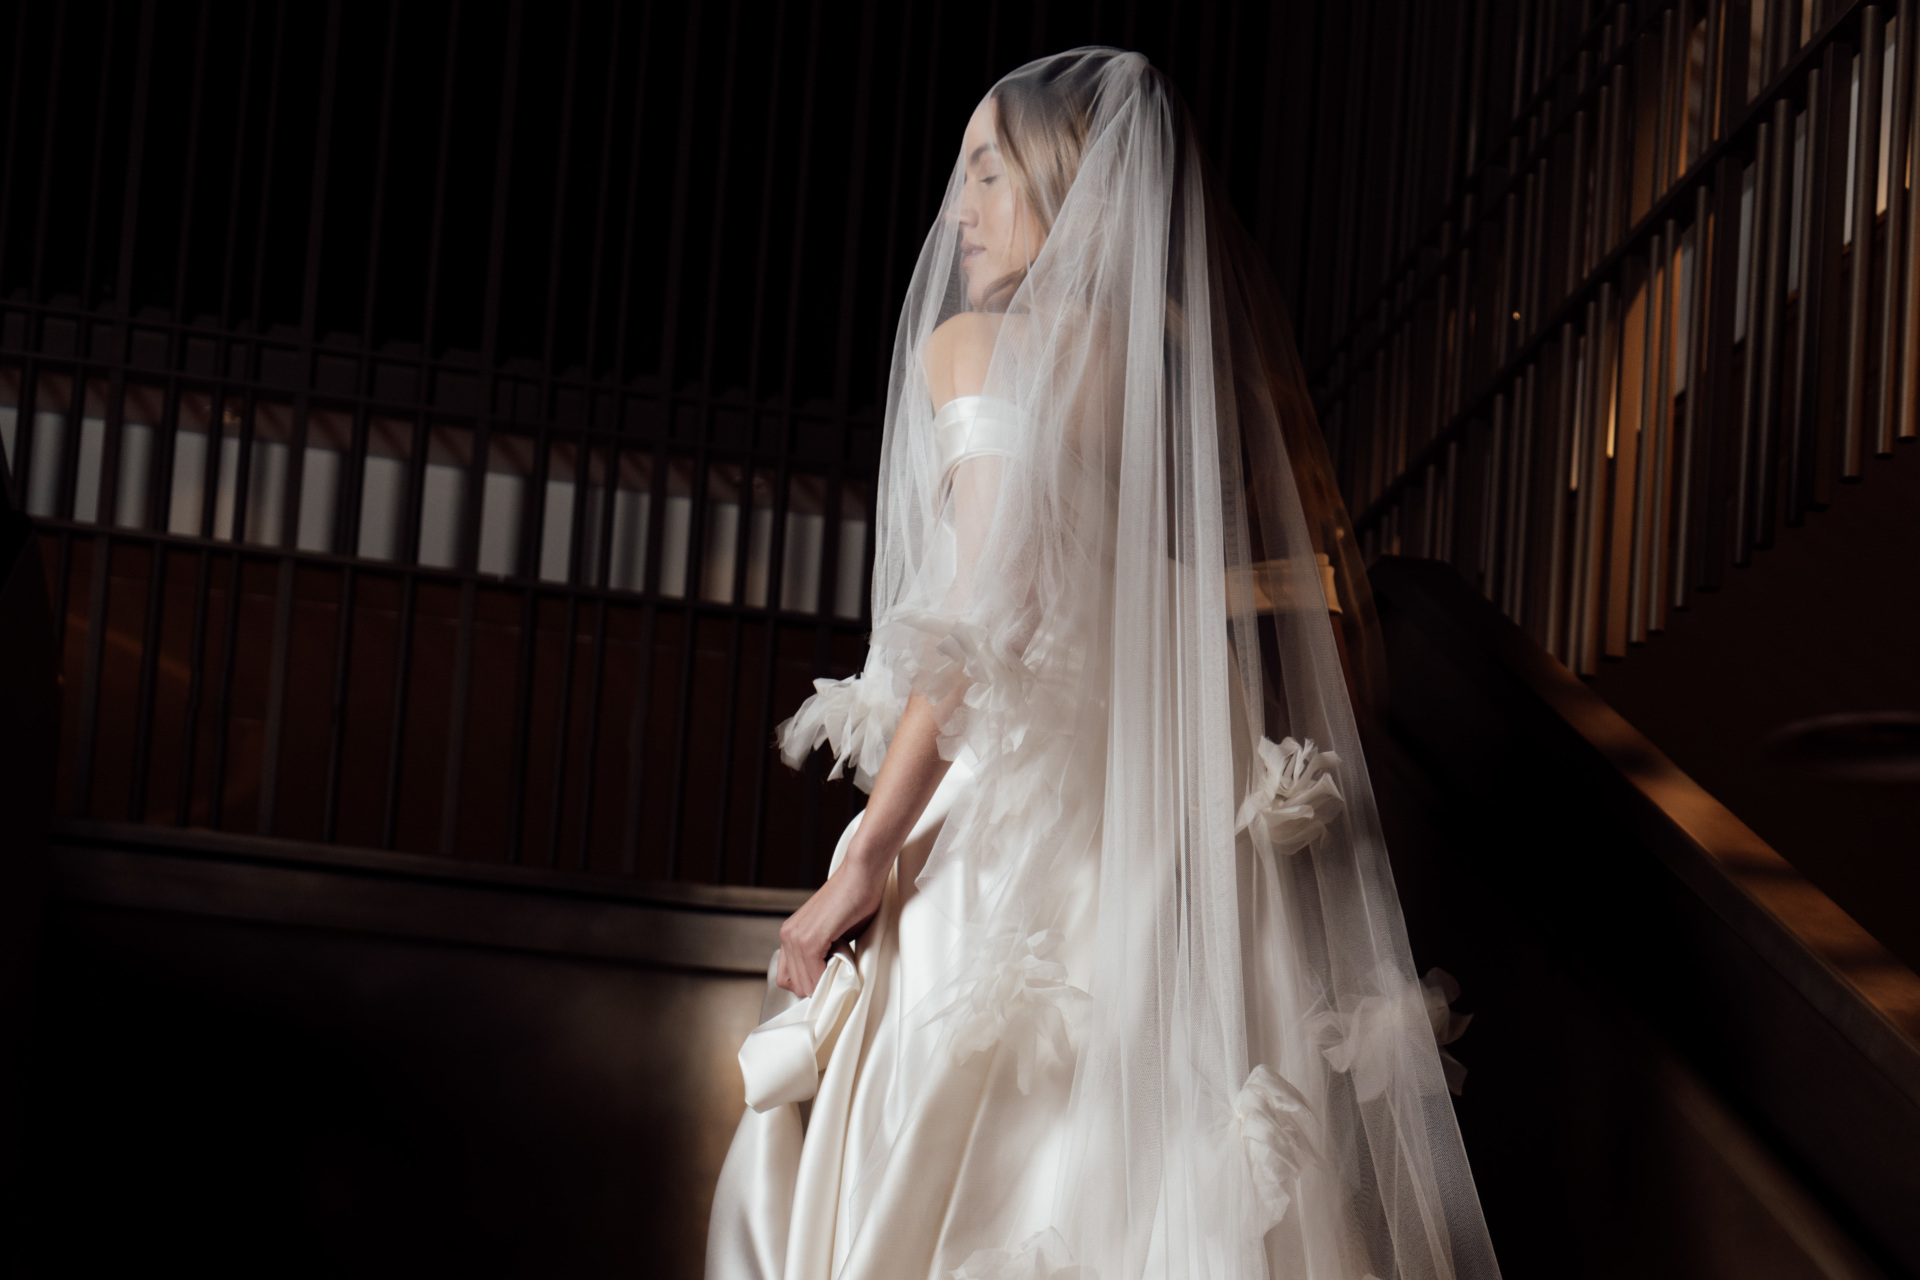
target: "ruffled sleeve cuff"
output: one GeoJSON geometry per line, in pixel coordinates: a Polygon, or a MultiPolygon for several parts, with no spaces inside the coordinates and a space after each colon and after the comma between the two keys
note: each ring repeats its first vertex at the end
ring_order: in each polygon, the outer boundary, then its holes
{"type": "Polygon", "coordinates": [[[804,702],[794,716],[776,727],[776,740],[785,764],[798,770],[812,752],[823,744],[830,747],[836,760],[827,777],[837,780],[851,764],[855,786],[869,792],[882,764],[888,744],[904,708],[904,700],[895,698],[884,680],[872,681],[857,675],[840,680],[816,679],[815,693],[804,702]]]}

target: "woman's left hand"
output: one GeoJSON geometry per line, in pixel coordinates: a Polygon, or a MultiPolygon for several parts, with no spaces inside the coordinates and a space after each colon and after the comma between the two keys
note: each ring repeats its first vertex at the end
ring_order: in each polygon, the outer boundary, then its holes
{"type": "Polygon", "coordinates": [[[859,931],[879,912],[892,860],[874,866],[867,860],[848,856],[816,893],[781,925],[777,985],[803,998],[811,996],[823,972],[833,946],[859,931]]]}

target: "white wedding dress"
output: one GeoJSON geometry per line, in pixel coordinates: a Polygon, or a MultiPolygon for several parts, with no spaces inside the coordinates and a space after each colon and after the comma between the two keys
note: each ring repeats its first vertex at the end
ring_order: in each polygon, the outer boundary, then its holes
{"type": "MultiPolygon", "coordinates": [[[[1048,1228],[1072,1081],[1068,1021],[1092,984],[1092,859],[1079,901],[1047,938],[1013,942],[1003,980],[962,990],[959,1009],[942,1008],[939,998],[963,952],[963,869],[916,884],[950,811],[973,802],[978,784],[970,752],[953,762],[898,859],[877,917],[849,951],[835,953],[814,997],[801,1001],[774,985],[771,965],[760,1027],[740,1055],[750,1100],[717,1186],[708,1251],[708,1276],[760,1280],[822,1280],[845,1276],[933,1276],[966,1264],[980,1239],[1026,1240],[1048,1228]],[[974,1035],[955,1044],[954,1015],[973,1015],[974,1035]],[[913,1108],[916,1096],[937,1096],[940,1106],[913,1108]]],[[[974,458],[1005,456],[1015,422],[1008,406],[978,395],[953,400],[936,417],[943,479],[974,458]]],[[[861,819],[857,814],[840,838],[829,872],[837,868],[861,819]]]]}
{"type": "Polygon", "coordinates": [[[798,1002],[769,983],[762,1021],[739,1052],[748,1103],[714,1194],[708,1280],[1498,1280],[1453,1110],[1441,1044],[1459,1032],[1444,983],[1414,973],[1343,670],[1368,698],[1370,597],[1284,320],[1167,81],[1137,55],[1089,48],[1030,63],[994,86],[997,146],[1024,164],[1024,205],[1047,235],[970,331],[992,344],[981,393],[934,405],[925,366],[929,340],[971,304],[955,232],[968,159],[960,157],[905,297],[890,378],[875,511],[874,626],[861,675],[825,681],[779,732],[790,765],[823,744],[869,788],[910,696],[939,709],[939,750],[953,764],[901,853],[875,920],[798,1002]]]}

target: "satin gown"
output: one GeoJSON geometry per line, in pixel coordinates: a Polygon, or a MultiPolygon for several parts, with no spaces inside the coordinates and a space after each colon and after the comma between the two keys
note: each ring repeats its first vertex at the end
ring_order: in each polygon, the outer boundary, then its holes
{"type": "MultiPolygon", "coordinates": [[[[979,785],[970,754],[964,752],[951,767],[899,856],[875,920],[849,950],[836,951],[813,997],[802,1002],[774,985],[771,964],[761,1024],[741,1052],[749,1100],[716,1188],[707,1254],[708,1280],[845,1280],[987,1274],[1001,1245],[1041,1234],[1049,1223],[1072,1073],[1071,1055],[1051,1047],[1045,1034],[994,1039],[978,1052],[955,1052],[945,994],[962,951],[965,876],[951,867],[923,888],[915,883],[949,813],[974,799],[979,785]]],[[[944,476],[969,458],[1008,453],[1014,418],[997,401],[973,395],[947,404],[934,423],[944,476]]],[[[1093,885],[1091,875],[1044,954],[1021,957],[1030,973],[1044,971],[1058,991],[1085,991],[1093,931],[1093,885]]],[[[1005,1009],[983,1011],[1002,1019],[1024,1015],[1017,991],[1005,1009]]],[[[840,839],[832,865],[837,867],[860,820],[857,815],[840,839]]]]}

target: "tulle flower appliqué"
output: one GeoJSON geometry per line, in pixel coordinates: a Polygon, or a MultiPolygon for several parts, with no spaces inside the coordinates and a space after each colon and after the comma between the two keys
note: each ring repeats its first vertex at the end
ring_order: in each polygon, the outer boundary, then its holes
{"type": "Polygon", "coordinates": [[[951,1273],[955,1280],[1098,1280],[1093,1269],[1073,1263],[1071,1252],[1055,1229],[1049,1228],[1029,1238],[1013,1250],[995,1249],[976,1251],[958,1268],[951,1273]]]}
{"type": "Polygon", "coordinates": [[[1427,1014],[1434,1033],[1444,1074],[1450,1092],[1458,1096],[1463,1091],[1467,1068],[1451,1055],[1445,1047],[1457,1040],[1465,1033],[1474,1015],[1455,1013],[1450,1006],[1461,994],[1459,983],[1452,975],[1437,967],[1429,969],[1421,984],[1421,992],[1427,1014]]]}
{"type": "Polygon", "coordinates": [[[1259,742],[1249,791],[1238,812],[1236,831],[1249,829],[1264,837],[1277,854],[1291,854],[1316,844],[1345,806],[1333,773],[1340,763],[1336,754],[1318,750],[1310,738],[1303,743],[1289,736],[1277,744],[1264,737],[1259,742]]]}
{"type": "Polygon", "coordinates": [[[1334,1070],[1350,1074],[1357,1099],[1364,1102],[1385,1093],[1400,1044],[1414,1042],[1404,1039],[1424,1027],[1434,1038],[1449,1092],[1461,1094],[1467,1069],[1444,1048],[1461,1037],[1473,1017],[1454,1013],[1449,1006],[1461,993],[1457,981],[1443,970],[1433,968],[1422,981],[1410,983],[1396,995],[1364,997],[1349,1013],[1324,1011],[1310,1020],[1311,1027],[1328,1042],[1322,1053],[1334,1070]]]}
{"type": "Polygon", "coordinates": [[[1061,1064],[1073,1060],[1073,1032],[1092,997],[1068,983],[1066,966],[1047,955],[1055,941],[1048,930],[1028,934],[1002,933],[986,937],[954,983],[958,996],[934,1017],[952,1017],[951,1054],[955,1064],[1002,1043],[1015,1055],[1017,1084],[1023,1094],[1030,1091],[1033,1070],[1044,1046],[1061,1064]]]}
{"type": "Polygon", "coordinates": [[[776,737],[785,764],[799,769],[808,755],[824,742],[830,745],[836,759],[828,778],[840,778],[849,762],[853,763],[855,784],[863,791],[869,791],[883,761],[892,734],[903,710],[903,701],[893,697],[884,680],[867,680],[857,675],[840,680],[818,679],[814,681],[815,693],[805,700],[794,716],[777,726],[776,737]]]}
{"type": "Polygon", "coordinates": [[[1282,1221],[1293,1197],[1291,1189],[1303,1170],[1318,1157],[1313,1135],[1314,1119],[1305,1097],[1285,1078],[1263,1064],[1255,1067],[1234,1100],[1230,1125],[1250,1181],[1259,1213],[1258,1230],[1261,1235],[1282,1221]]]}

